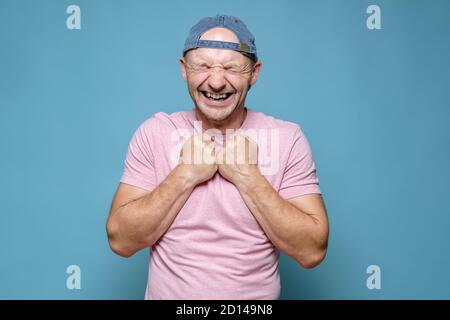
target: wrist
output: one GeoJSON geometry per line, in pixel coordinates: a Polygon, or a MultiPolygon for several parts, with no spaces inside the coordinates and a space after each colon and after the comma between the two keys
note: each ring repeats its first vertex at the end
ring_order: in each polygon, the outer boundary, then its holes
{"type": "Polygon", "coordinates": [[[238,189],[239,191],[248,193],[249,192],[250,192],[260,185],[261,185],[261,178],[264,179],[257,166],[255,165],[251,165],[249,169],[249,170],[244,173],[239,175],[234,184],[238,189]]]}
{"type": "Polygon", "coordinates": [[[178,164],[173,171],[175,176],[180,180],[184,188],[188,189],[192,189],[200,182],[198,182],[196,177],[192,172],[189,167],[191,165],[187,164],[178,164]]]}

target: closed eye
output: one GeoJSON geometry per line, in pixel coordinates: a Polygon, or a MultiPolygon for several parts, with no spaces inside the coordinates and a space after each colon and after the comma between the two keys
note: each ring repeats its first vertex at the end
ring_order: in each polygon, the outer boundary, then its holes
{"type": "Polygon", "coordinates": [[[231,64],[233,65],[228,65],[224,68],[227,72],[236,73],[247,73],[251,71],[251,67],[248,65],[243,65],[231,64]]]}
{"type": "Polygon", "coordinates": [[[206,71],[210,68],[209,67],[206,63],[198,63],[200,64],[192,63],[188,63],[187,66],[189,70],[194,71],[200,72],[205,71],[206,71]]]}

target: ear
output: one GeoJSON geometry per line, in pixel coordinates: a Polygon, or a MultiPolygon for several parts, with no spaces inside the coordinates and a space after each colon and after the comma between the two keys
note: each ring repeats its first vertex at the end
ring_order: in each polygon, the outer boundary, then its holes
{"type": "Polygon", "coordinates": [[[186,64],[186,58],[182,56],[179,60],[181,69],[182,77],[185,82],[187,81],[187,77],[186,64]]]}
{"type": "Polygon", "coordinates": [[[252,77],[251,75],[250,84],[252,87],[256,82],[258,79],[260,71],[262,66],[262,63],[259,59],[255,64],[253,68],[252,77]]]}

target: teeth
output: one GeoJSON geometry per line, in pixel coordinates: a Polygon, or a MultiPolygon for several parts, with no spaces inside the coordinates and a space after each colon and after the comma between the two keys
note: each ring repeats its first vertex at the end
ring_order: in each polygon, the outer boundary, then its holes
{"type": "Polygon", "coordinates": [[[218,99],[223,99],[227,97],[227,95],[225,94],[216,94],[208,92],[206,92],[206,96],[209,98],[218,99]]]}

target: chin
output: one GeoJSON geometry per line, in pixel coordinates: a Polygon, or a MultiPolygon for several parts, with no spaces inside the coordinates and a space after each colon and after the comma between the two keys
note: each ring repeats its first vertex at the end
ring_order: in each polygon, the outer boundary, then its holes
{"type": "Polygon", "coordinates": [[[203,115],[210,121],[215,122],[221,122],[228,119],[233,113],[236,110],[237,106],[229,106],[225,108],[221,109],[218,108],[213,106],[198,106],[198,108],[203,115]]]}

